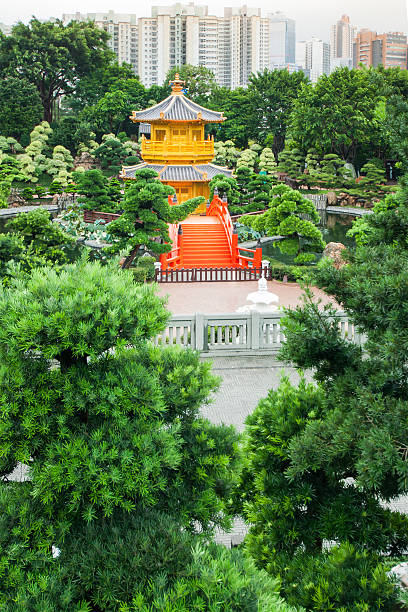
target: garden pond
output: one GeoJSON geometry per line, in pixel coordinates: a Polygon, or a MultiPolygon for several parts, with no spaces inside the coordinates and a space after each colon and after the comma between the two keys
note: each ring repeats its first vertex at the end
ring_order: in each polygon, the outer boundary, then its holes
{"type": "MultiPolygon", "coordinates": [[[[343,215],[327,213],[322,218],[320,226],[325,243],[336,242],[341,243],[350,248],[355,248],[355,239],[346,235],[351,227],[356,217],[351,215],[343,215]]],[[[262,244],[262,251],[264,256],[271,257],[276,260],[289,265],[293,264],[294,256],[283,254],[279,251],[278,243],[270,241],[262,244]]],[[[316,254],[316,261],[321,258],[322,254],[316,254]]]]}

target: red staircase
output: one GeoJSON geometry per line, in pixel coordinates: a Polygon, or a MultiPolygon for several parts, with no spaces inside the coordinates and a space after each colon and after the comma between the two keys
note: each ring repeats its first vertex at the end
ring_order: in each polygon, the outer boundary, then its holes
{"type": "Polygon", "coordinates": [[[227,237],[223,225],[217,217],[197,217],[197,221],[192,217],[190,222],[184,222],[181,224],[182,230],[182,264],[183,268],[230,268],[234,265],[232,259],[227,237]]]}
{"type": "MultiPolygon", "coordinates": [[[[169,233],[172,245],[171,251],[160,256],[163,271],[170,269],[241,268],[257,268],[261,267],[262,253],[261,248],[253,249],[246,249],[238,246],[238,236],[234,231],[234,227],[229,212],[226,200],[222,200],[215,194],[207,210],[206,216],[193,215],[189,217],[180,224],[169,225],[169,233]]],[[[175,203],[169,195],[169,205],[175,203]]]]}

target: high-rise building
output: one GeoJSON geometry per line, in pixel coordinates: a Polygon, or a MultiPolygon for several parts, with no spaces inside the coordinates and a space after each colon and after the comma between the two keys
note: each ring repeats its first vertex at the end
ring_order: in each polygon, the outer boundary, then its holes
{"type": "Polygon", "coordinates": [[[296,26],[294,20],[287,18],[282,12],[278,12],[268,14],[269,26],[269,67],[289,65],[295,65],[296,47],[296,26]]]}
{"type": "Polygon", "coordinates": [[[305,41],[297,41],[296,44],[296,53],[295,60],[296,64],[303,68],[304,69],[306,69],[306,46],[307,42],[305,41]]]}
{"type": "MultiPolygon", "coordinates": [[[[154,6],[150,17],[137,17],[133,14],[118,14],[111,11],[107,13],[69,14],[63,16],[63,22],[67,23],[72,20],[84,21],[91,20],[111,35],[109,45],[117,55],[119,62],[127,62],[131,64],[143,83],[147,86],[163,83],[169,69],[188,63],[207,67],[214,72],[216,80],[220,85],[232,88],[247,85],[250,74],[269,68],[270,60],[270,51],[269,18],[262,17],[260,9],[249,8],[245,5],[238,8],[225,8],[223,17],[209,16],[207,6],[195,6],[192,2],[186,5],[178,3],[170,6],[154,6]]],[[[289,41],[292,35],[288,36],[288,48],[290,53],[289,41]]]]}
{"type": "Polygon", "coordinates": [[[316,37],[312,37],[312,39],[306,41],[306,69],[310,71],[310,79],[312,83],[316,83],[319,78],[323,75],[328,75],[330,72],[330,45],[327,43],[316,37]]]}
{"type": "Polygon", "coordinates": [[[357,33],[357,27],[350,25],[350,18],[346,15],[342,15],[341,19],[336,24],[331,26],[331,38],[330,42],[331,48],[331,58],[334,59],[338,58],[341,59],[348,60],[353,58],[353,45],[354,39],[357,33]]]}
{"type": "Polygon", "coordinates": [[[82,14],[78,12],[73,14],[64,14],[62,18],[63,23],[66,24],[72,21],[93,21],[97,26],[110,34],[108,45],[116,54],[120,63],[126,62],[132,65],[136,73],[138,72],[138,21],[135,14],[119,14],[112,11],[105,13],[92,13],[82,14]]]}
{"type": "Polygon", "coordinates": [[[356,36],[353,47],[353,63],[354,67],[359,67],[361,63],[366,67],[376,67],[380,65],[384,66],[385,68],[396,67],[406,70],[407,66],[408,49],[407,38],[405,34],[397,32],[392,32],[378,35],[377,33],[364,28],[356,36]]]}

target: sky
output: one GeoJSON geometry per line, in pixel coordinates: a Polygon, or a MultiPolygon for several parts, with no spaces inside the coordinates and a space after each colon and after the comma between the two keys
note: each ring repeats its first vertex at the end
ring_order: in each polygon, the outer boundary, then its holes
{"type": "MultiPolygon", "coordinates": [[[[301,40],[315,35],[328,41],[331,24],[335,23],[343,14],[348,14],[353,24],[361,28],[366,27],[380,32],[395,31],[408,32],[407,0],[337,0],[248,0],[247,5],[253,7],[260,7],[265,13],[269,12],[282,11],[297,21],[297,39],[301,40]]],[[[60,18],[63,13],[86,12],[104,12],[112,9],[121,13],[136,13],[138,17],[150,15],[151,5],[165,5],[174,4],[172,0],[108,0],[43,0],[16,0],[12,1],[0,0],[0,23],[11,24],[19,20],[26,22],[33,14],[40,19],[46,19],[51,16],[60,18]]],[[[239,0],[226,0],[222,2],[210,0],[194,2],[198,4],[208,4],[210,14],[223,15],[223,6],[240,6],[244,3],[239,0]]],[[[184,5],[189,0],[184,0],[184,5]]]]}

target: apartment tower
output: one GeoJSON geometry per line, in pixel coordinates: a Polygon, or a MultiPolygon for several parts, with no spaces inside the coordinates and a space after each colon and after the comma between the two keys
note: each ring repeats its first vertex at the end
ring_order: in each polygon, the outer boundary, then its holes
{"type": "MultiPolygon", "coordinates": [[[[224,17],[210,16],[206,6],[196,6],[192,3],[186,4],[177,3],[170,6],[154,6],[150,17],[137,17],[133,14],[118,14],[111,11],[107,13],[67,14],[63,16],[63,22],[67,23],[72,20],[84,21],[91,20],[111,35],[109,45],[117,55],[119,62],[127,62],[131,64],[145,86],[163,83],[169,69],[188,63],[194,65],[205,66],[213,71],[217,82],[223,86],[231,88],[246,86],[251,73],[264,70],[270,66],[270,19],[261,16],[261,10],[242,6],[238,8],[224,8],[224,17]]],[[[293,41],[290,33],[287,42],[289,52],[293,41]]]]}

